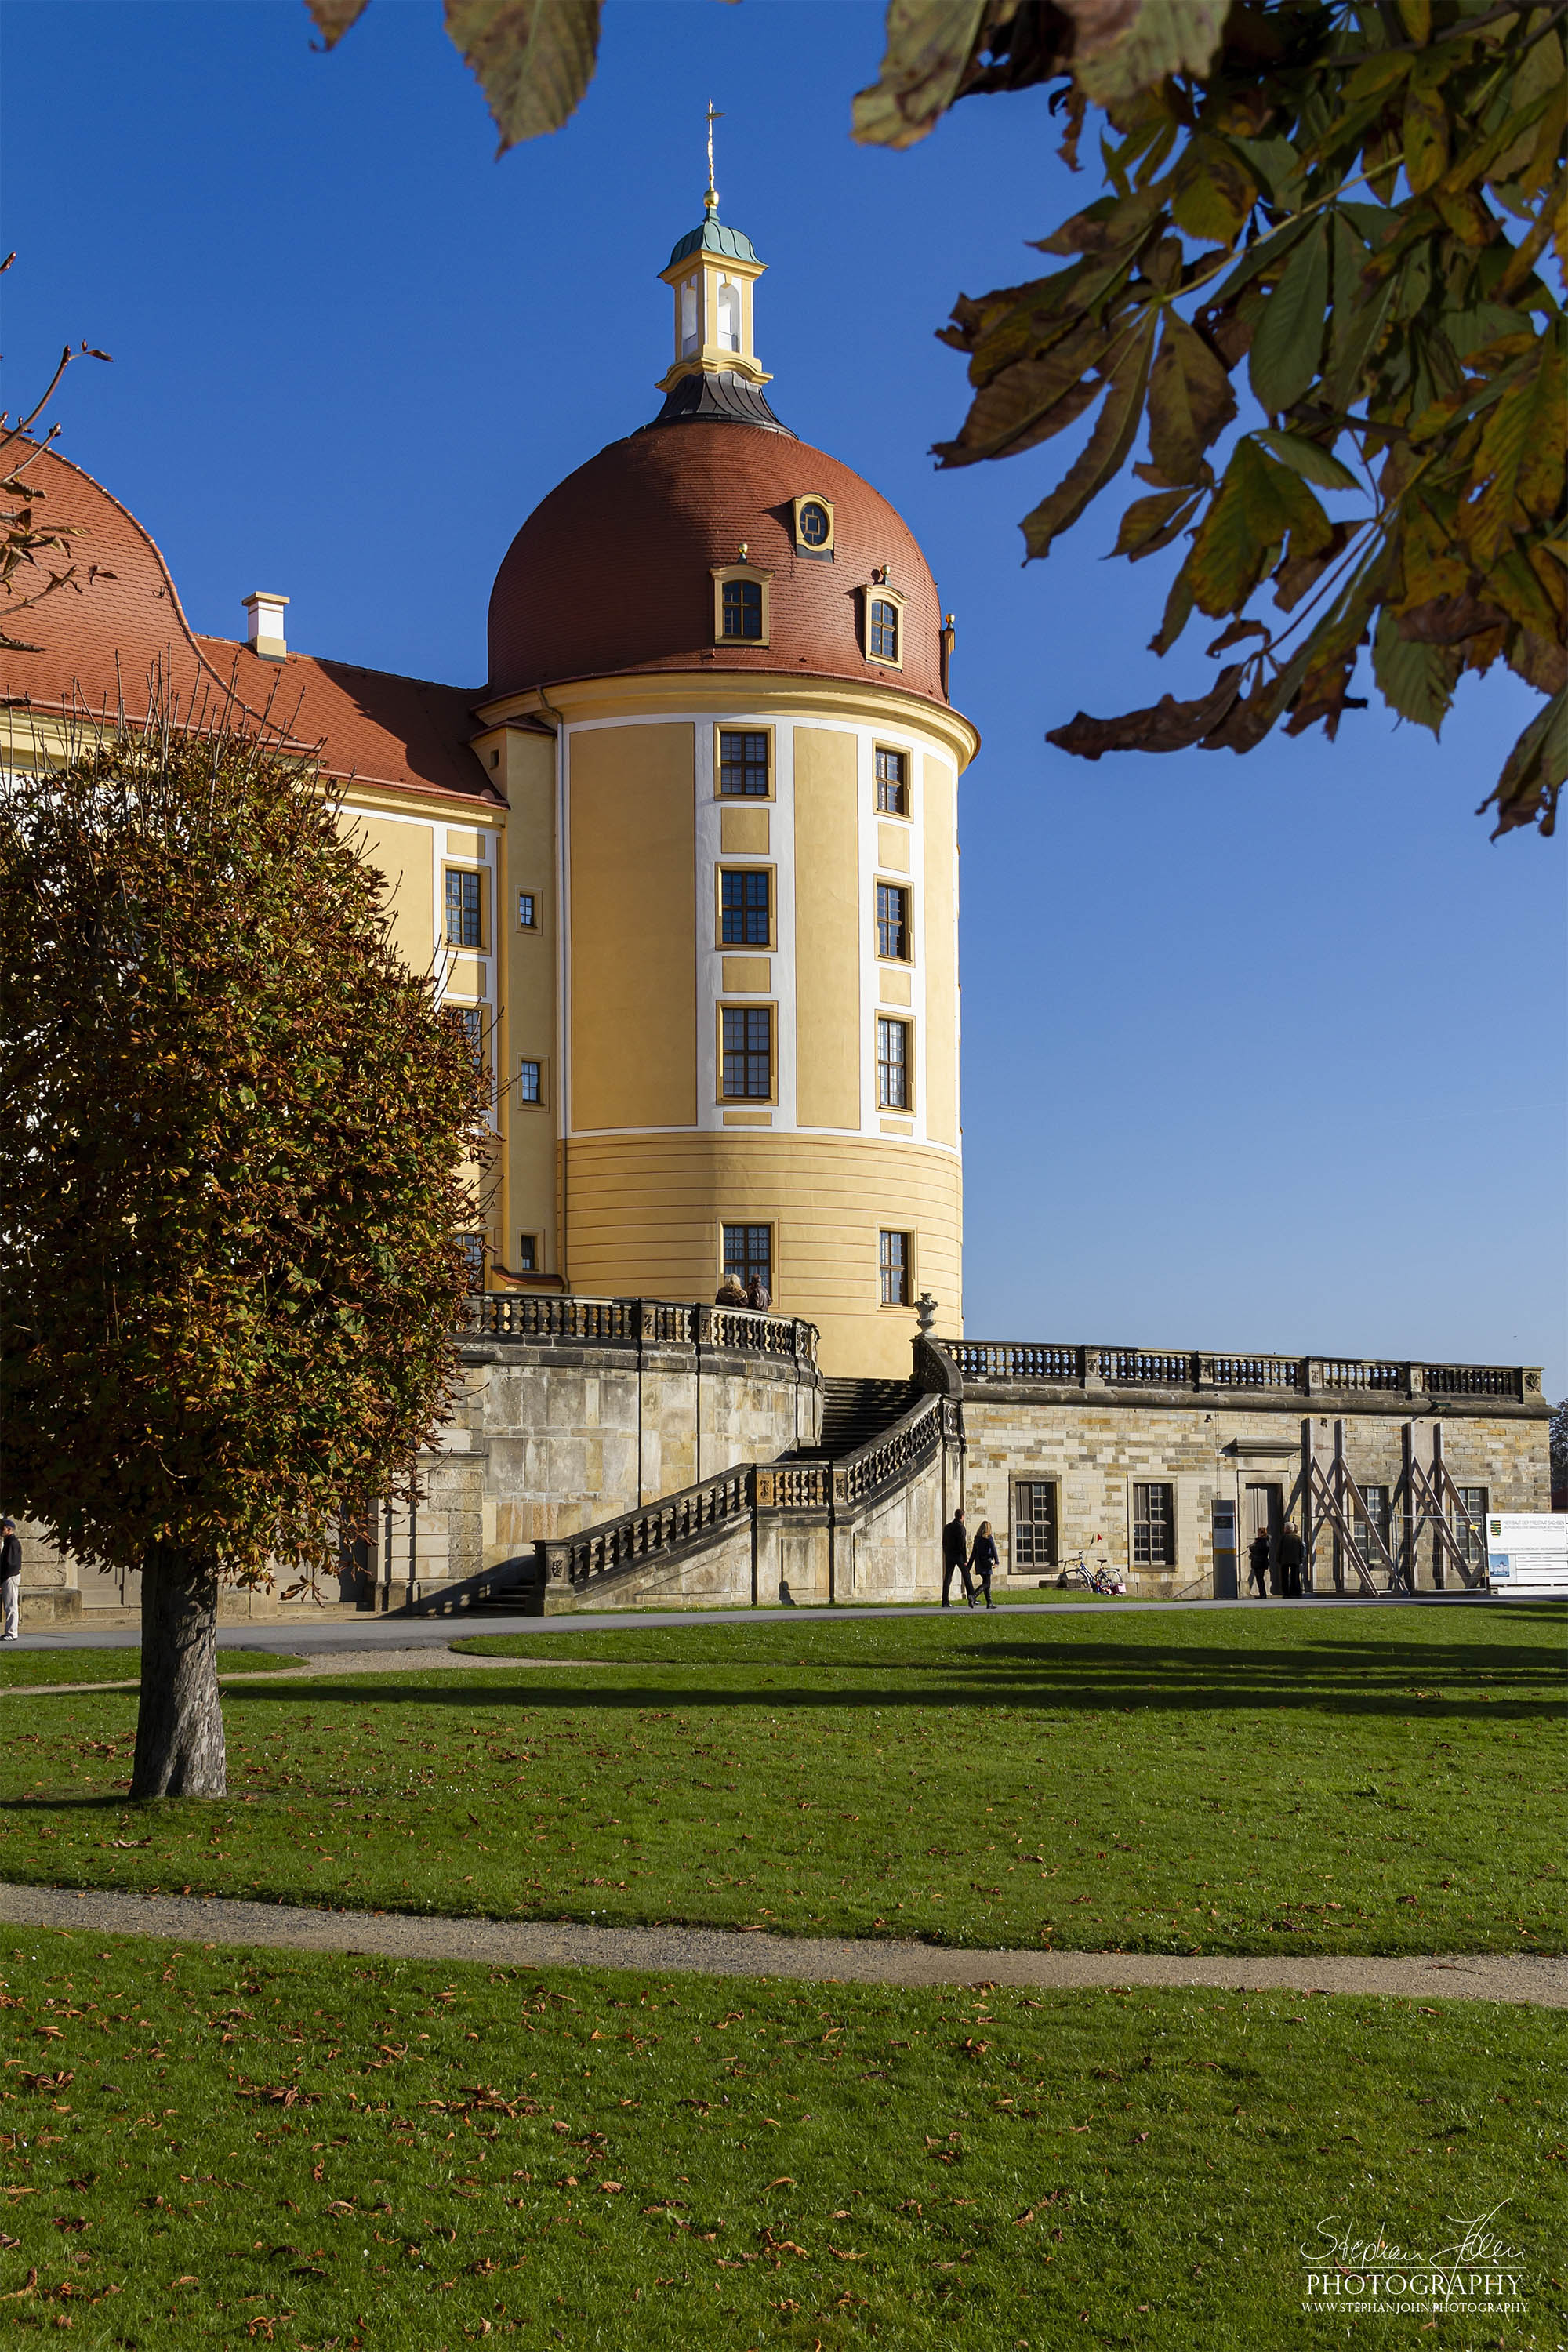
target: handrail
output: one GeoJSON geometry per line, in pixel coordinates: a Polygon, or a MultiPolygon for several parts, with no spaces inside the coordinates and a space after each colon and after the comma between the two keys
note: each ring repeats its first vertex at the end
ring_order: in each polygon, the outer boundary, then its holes
{"type": "Polygon", "coordinates": [[[573,1294],[488,1291],[469,1295],[463,1328],[465,1337],[519,1339],[537,1342],[643,1344],[757,1353],[816,1367],[817,1337],[816,1327],[802,1318],[742,1308],[631,1297],[594,1298],[573,1294]]]}
{"type": "Polygon", "coordinates": [[[1003,1385],[1026,1381],[1068,1386],[1139,1389],[1158,1386],[1205,1392],[1216,1390],[1284,1392],[1304,1397],[1372,1394],[1409,1397],[1487,1397],[1525,1404],[1542,1397],[1540,1367],[1420,1363],[1407,1360],[1313,1357],[1241,1351],[1230,1353],[1077,1344],[950,1339],[935,1342],[966,1383],[1003,1385]]]}
{"type": "Polygon", "coordinates": [[[839,1461],[736,1465],[717,1475],[567,1538],[542,1541],[535,1547],[544,1583],[579,1592],[647,1561],[668,1556],[697,1540],[711,1542],[752,1521],[758,1509],[857,1514],[880,1494],[898,1486],[940,1449],[944,1426],[942,1397],[924,1396],[898,1423],[839,1461]]]}

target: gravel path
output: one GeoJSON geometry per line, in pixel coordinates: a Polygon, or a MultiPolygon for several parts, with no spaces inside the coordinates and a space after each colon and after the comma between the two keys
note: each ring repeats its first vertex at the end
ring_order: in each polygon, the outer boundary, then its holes
{"type": "Polygon", "coordinates": [[[15,1926],[153,1937],[206,1945],[219,1943],[527,1968],[589,1967],[737,1977],[921,1986],[993,1984],[1053,1990],[1099,1986],[1185,1987],[1390,1996],[1420,2002],[1459,1998],[1568,2009],[1568,1958],[1509,1954],[1455,1957],[1197,1958],[1057,1951],[955,1949],[890,1940],[809,1939],[749,1932],[678,1927],[599,1928],[575,1924],[342,1912],[218,1898],[169,1897],[0,1885],[0,1921],[15,1926]]]}
{"type": "MultiPolygon", "coordinates": [[[[594,1665],[604,1663],[570,1656],[517,1657],[460,1654],[444,1644],[352,1649],[334,1648],[291,1667],[247,1672],[243,1670],[219,1675],[220,1684],[270,1685],[304,1677],[339,1676],[372,1673],[420,1673],[441,1669],[477,1671],[594,1665]]],[[[8,1696],[26,1696],[138,1690],[139,1679],[130,1678],[88,1682],[0,1685],[0,1700],[8,1696]]]]}

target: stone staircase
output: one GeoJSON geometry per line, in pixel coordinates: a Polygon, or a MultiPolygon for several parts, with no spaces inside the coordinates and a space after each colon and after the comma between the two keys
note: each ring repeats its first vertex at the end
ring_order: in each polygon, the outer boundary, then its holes
{"type": "Polygon", "coordinates": [[[923,1392],[914,1381],[830,1377],[825,1379],[820,1443],[815,1447],[799,1449],[797,1458],[840,1462],[884,1433],[920,1402],[923,1392]]]}

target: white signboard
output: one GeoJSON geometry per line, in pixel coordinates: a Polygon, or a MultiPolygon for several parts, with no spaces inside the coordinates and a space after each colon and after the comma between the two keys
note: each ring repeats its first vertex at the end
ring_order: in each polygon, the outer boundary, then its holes
{"type": "Polygon", "coordinates": [[[1488,1514],[1486,1520],[1489,1587],[1492,1592],[1502,1597],[1568,1596],[1568,1514],[1488,1514]]]}

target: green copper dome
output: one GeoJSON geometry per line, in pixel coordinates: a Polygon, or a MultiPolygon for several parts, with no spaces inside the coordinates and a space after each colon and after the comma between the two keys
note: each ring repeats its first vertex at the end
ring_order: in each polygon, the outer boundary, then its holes
{"type": "Polygon", "coordinates": [[[668,267],[672,268],[698,252],[712,252],[735,260],[761,265],[749,238],[742,232],[721,225],[715,209],[706,213],[702,225],[680,239],[673,248],[668,267]]]}

